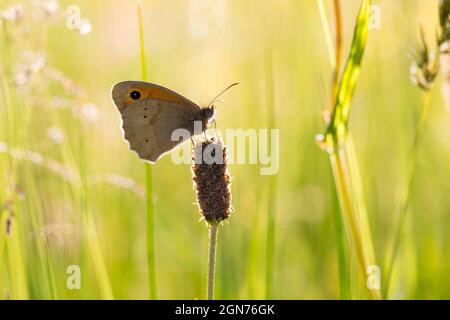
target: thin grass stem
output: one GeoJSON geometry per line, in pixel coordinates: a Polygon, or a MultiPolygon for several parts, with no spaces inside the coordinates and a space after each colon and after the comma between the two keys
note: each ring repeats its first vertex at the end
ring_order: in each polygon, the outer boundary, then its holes
{"type": "Polygon", "coordinates": [[[215,272],[216,261],[217,241],[218,227],[218,223],[209,223],[209,234],[208,257],[208,263],[207,286],[207,300],[214,300],[214,294],[215,272]]]}
{"type": "MultiPolygon", "coordinates": [[[[334,0],[333,3],[334,12],[335,20],[335,64],[332,85],[332,101],[334,101],[337,90],[339,83],[339,73],[341,69],[342,54],[343,48],[343,31],[342,16],[340,0],[334,0]]],[[[332,102],[329,106],[329,111],[331,111],[333,105],[332,102]]]]}
{"type": "MultiPolygon", "coordinates": [[[[366,43],[370,14],[371,0],[362,0],[360,10],[355,27],[351,48],[347,63],[339,81],[340,65],[342,50],[342,23],[340,1],[334,0],[334,6],[336,29],[336,47],[335,51],[336,67],[333,74],[332,89],[332,103],[331,114],[325,111],[325,122],[328,127],[322,141],[326,141],[326,150],[328,151],[340,204],[342,218],[345,224],[359,264],[362,278],[365,279],[368,266],[375,262],[373,246],[367,212],[364,200],[356,155],[351,137],[348,133],[348,124],[350,107],[360,70],[366,43]]],[[[379,290],[370,290],[370,296],[376,299],[381,298],[379,290]]],[[[340,265],[341,269],[346,267],[340,265]]]]}
{"type": "Polygon", "coordinates": [[[429,108],[431,96],[430,91],[427,91],[424,95],[419,119],[415,133],[412,148],[412,152],[410,161],[408,177],[405,196],[400,208],[399,216],[394,237],[390,259],[388,261],[388,267],[385,280],[385,298],[389,298],[389,292],[393,270],[402,238],[401,237],[405,220],[409,209],[413,188],[415,175],[417,164],[417,160],[420,142],[423,132],[429,108]]]}
{"type": "Polygon", "coordinates": [[[335,49],[333,45],[333,42],[331,34],[331,29],[328,23],[328,20],[323,0],[317,0],[317,4],[321,21],[322,29],[324,36],[328,54],[329,62],[332,68],[334,69],[336,68],[335,53],[334,54],[335,49]]]}
{"type": "MultiPolygon", "coordinates": [[[[335,47],[333,46],[330,26],[328,23],[325,10],[324,5],[322,0],[317,1],[321,18],[323,31],[327,45],[330,63],[333,70],[333,73],[331,85],[331,93],[329,103],[326,108],[324,114],[324,118],[325,122],[329,121],[328,117],[333,107],[337,90],[339,83],[339,74],[341,66],[343,38],[342,13],[339,0],[334,0],[333,5],[334,10],[336,35],[335,43],[335,47]]],[[[335,230],[337,243],[338,262],[339,272],[339,281],[340,295],[341,299],[349,299],[351,296],[351,290],[349,274],[349,268],[347,246],[344,227],[340,211],[339,204],[333,210],[333,222],[335,230]]],[[[333,195],[336,196],[336,191],[333,190],[333,195]]]]}
{"type": "MultiPolygon", "coordinates": [[[[154,237],[154,213],[152,168],[151,164],[147,163],[145,164],[146,186],[146,192],[147,196],[146,201],[146,207],[147,221],[146,225],[147,233],[147,266],[148,270],[149,292],[150,299],[154,300],[157,299],[156,265],[154,237]]],[[[144,27],[143,26],[142,10],[141,1],[137,0],[137,6],[138,26],[139,32],[140,54],[141,74],[142,81],[147,81],[147,62],[145,52],[144,27]]]]}
{"type": "MultiPolygon", "coordinates": [[[[274,268],[273,264],[275,252],[275,228],[276,220],[275,222],[276,192],[276,175],[271,175],[269,178],[268,203],[266,239],[266,266],[265,289],[265,299],[272,299],[273,291],[273,278],[274,268]]],[[[266,84],[267,100],[269,119],[269,128],[275,128],[276,124],[274,93],[273,75],[272,54],[269,48],[266,52],[266,60],[265,64],[266,70],[266,84]]]]}
{"type": "MultiPolygon", "coordinates": [[[[338,241],[337,247],[338,251],[338,258],[340,277],[340,291],[341,299],[349,299],[351,296],[351,292],[350,279],[348,275],[349,271],[349,263],[347,263],[349,256],[347,252],[346,240],[343,235],[345,231],[341,216],[336,216],[334,217],[336,233],[338,241]]],[[[331,112],[335,99],[336,99],[337,89],[339,85],[339,75],[341,67],[343,44],[343,30],[341,4],[339,0],[334,0],[333,5],[335,21],[335,54],[334,69],[331,88],[331,99],[328,107],[328,111],[331,112]]]]}

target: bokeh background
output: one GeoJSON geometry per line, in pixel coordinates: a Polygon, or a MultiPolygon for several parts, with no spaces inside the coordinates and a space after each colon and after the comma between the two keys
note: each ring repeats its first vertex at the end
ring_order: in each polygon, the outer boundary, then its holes
{"type": "MultiPolygon", "coordinates": [[[[122,139],[119,114],[110,99],[110,87],[120,80],[141,79],[136,1],[115,0],[29,1],[1,0],[0,5],[0,205],[0,298],[5,299],[145,299],[149,297],[146,250],[145,167],[122,139]],[[79,265],[81,272],[81,290],[69,290],[66,286],[69,265],[79,265]],[[77,7],[80,14],[76,23],[72,20],[77,7]]],[[[257,1],[253,0],[143,0],[142,7],[149,81],[169,87],[202,105],[235,80],[241,84],[224,95],[225,103],[218,106],[218,128],[269,128],[272,120],[280,131],[280,169],[275,178],[275,194],[269,193],[272,177],[259,175],[260,165],[231,165],[234,213],[219,231],[216,298],[226,299],[265,299],[267,218],[273,202],[275,207],[275,243],[272,299],[340,299],[336,241],[333,214],[339,209],[327,154],[315,143],[315,136],[324,131],[322,112],[329,100],[329,87],[332,71],[316,0],[257,1]],[[270,116],[270,80],[273,84],[275,117],[270,116]]],[[[355,144],[378,264],[384,273],[397,224],[399,207],[406,188],[409,158],[423,93],[409,81],[410,54],[422,26],[432,41],[437,27],[437,1],[419,0],[374,0],[381,10],[381,28],[370,31],[361,74],[352,108],[350,130],[355,144]]],[[[450,165],[450,117],[437,86],[432,93],[431,107],[420,148],[412,200],[394,270],[389,298],[410,299],[417,298],[450,299],[450,165]]],[[[159,299],[204,299],[206,280],[207,227],[198,214],[189,165],[175,165],[167,155],[153,166],[157,287],[159,299]]],[[[344,0],[343,7],[345,56],[347,54],[360,1],[344,0]]],[[[366,298],[355,266],[349,271],[352,279],[352,298],[366,298]]],[[[324,1],[329,22],[332,26],[331,1],[324,1]]]]}

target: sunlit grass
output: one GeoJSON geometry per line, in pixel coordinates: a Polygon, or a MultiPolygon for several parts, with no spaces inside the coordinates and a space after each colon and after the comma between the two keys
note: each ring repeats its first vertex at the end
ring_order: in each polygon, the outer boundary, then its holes
{"type": "MultiPolygon", "coordinates": [[[[152,165],[146,162],[145,167],[145,172],[146,198],[147,196],[146,203],[147,223],[146,227],[147,239],[147,262],[149,287],[150,299],[156,299],[157,297],[156,271],[154,233],[154,208],[153,199],[154,195],[153,190],[153,182],[152,165]]],[[[147,70],[148,69],[145,49],[143,19],[141,1],[139,0],[137,2],[138,25],[139,35],[140,56],[141,68],[141,77],[143,81],[148,81],[147,70]]]]}
{"type": "MultiPolygon", "coordinates": [[[[276,176],[274,175],[268,178],[267,212],[266,257],[265,264],[266,262],[265,289],[265,299],[273,299],[274,273],[275,273],[274,264],[276,237],[276,176]]],[[[273,74],[273,59],[271,50],[266,48],[265,57],[265,70],[266,101],[268,113],[268,128],[275,129],[276,125],[275,92],[273,74]]]]}
{"type": "MultiPolygon", "coordinates": [[[[331,111],[330,119],[325,119],[327,123],[326,134],[318,137],[319,143],[329,154],[337,191],[339,196],[342,216],[352,242],[352,246],[359,263],[362,279],[366,278],[366,271],[369,266],[375,264],[374,250],[364,197],[361,186],[358,163],[352,140],[348,136],[348,126],[350,107],[359,75],[369,27],[370,11],[371,2],[363,0],[356,22],[350,53],[339,83],[335,84],[338,80],[339,69],[334,71],[332,88],[331,93],[334,97],[334,106],[331,111]]],[[[340,6],[339,1],[335,1],[336,22],[337,28],[336,35],[336,69],[340,64],[341,46],[342,46],[340,6]]],[[[346,289],[350,286],[344,282],[341,275],[341,285],[344,291],[344,297],[348,294],[346,289]]],[[[339,255],[339,261],[342,262],[344,253],[340,244],[339,255]]],[[[379,297],[379,292],[371,290],[370,295],[374,297],[379,297]]],[[[338,239],[342,239],[340,235],[339,222],[337,228],[338,239]]],[[[340,267],[342,271],[346,266],[342,263],[340,267]]]]}
{"type": "MultiPolygon", "coordinates": [[[[241,85],[217,107],[217,128],[280,128],[280,170],[277,176],[267,177],[259,175],[260,164],[232,164],[234,213],[218,235],[216,298],[332,299],[369,298],[362,273],[369,262],[379,265],[386,276],[392,243],[399,226],[396,212],[400,209],[411,166],[411,150],[423,97],[409,79],[409,52],[416,39],[419,19],[429,43],[434,40],[439,20],[437,5],[424,0],[374,1],[382,10],[381,29],[368,31],[367,40],[357,37],[359,54],[365,45],[364,59],[351,51],[352,35],[361,0],[271,1],[263,6],[257,1],[142,1],[142,20],[136,14],[136,1],[58,1],[59,8],[35,12],[37,1],[1,0],[1,13],[17,2],[23,5],[23,17],[0,22],[0,299],[128,299],[184,299],[205,298],[206,234],[195,205],[189,165],[173,165],[169,154],[155,164],[152,172],[130,151],[121,136],[118,114],[110,99],[110,85],[124,79],[141,78],[169,87],[202,105],[225,85],[236,81],[241,85]],[[331,154],[334,177],[327,157],[312,140],[317,132],[324,132],[323,109],[341,108],[327,134],[335,148],[331,154]],[[71,3],[79,6],[81,17],[89,20],[93,30],[82,35],[79,28],[67,29],[66,10],[71,3]],[[349,54],[346,71],[340,73],[336,47],[336,5],[339,1],[342,33],[340,70],[349,54]],[[69,265],[79,265],[81,272],[81,290],[66,287],[69,265]],[[340,99],[329,107],[334,85],[340,99]],[[349,218],[357,225],[348,231],[349,218]],[[357,90],[351,92],[358,74],[357,90]]],[[[450,298],[450,259],[448,230],[450,201],[448,195],[450,118],[438,89],[430,91],[426,126],[422,129],[414,176],[408,203],[409,215],[400,234],[399,248],[390,279],[388,298],[450,298]]],[[[444,78],[437,77],[435,89],[444,78]]]]}

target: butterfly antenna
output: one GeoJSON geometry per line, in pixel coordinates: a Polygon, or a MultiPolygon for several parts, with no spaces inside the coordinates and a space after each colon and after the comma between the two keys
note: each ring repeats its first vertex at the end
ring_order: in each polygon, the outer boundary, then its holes
{"type": "Polygon", "coordinates": [[[220,94],[216,95],[208,105],[208,107],[209,107],[215,103],[222,94],[223,94],[231,88],[239,84],[239,83],[235,82],[237,83],[234,83],[230,85],[219,93],[220,94]]]}

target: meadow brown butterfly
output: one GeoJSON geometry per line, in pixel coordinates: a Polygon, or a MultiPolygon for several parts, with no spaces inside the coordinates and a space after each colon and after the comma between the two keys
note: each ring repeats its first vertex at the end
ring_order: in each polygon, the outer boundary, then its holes
{"type": "Polygon", "coordinates": [[[135,151],[140,158],[153,163],[166,153],[184,141],[172,141],[171,136],[175,129],[186,129],[192,137],[194,133],[194,121],[200,121],[202,125],[202,132],[206,130],[214,119],[215,108],[213,104],[220,95],[237,83],[232,84],[215,97],[207,107],[203,108],[179,94],[163,86],[141,81],[123,81],[114,85],[111,91],[112,100],[121,114],[124,137],[128,142],[131,150],[135,151]]]}

